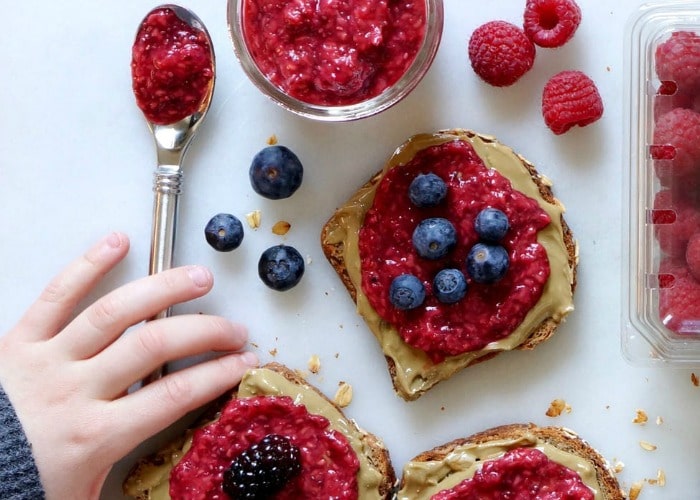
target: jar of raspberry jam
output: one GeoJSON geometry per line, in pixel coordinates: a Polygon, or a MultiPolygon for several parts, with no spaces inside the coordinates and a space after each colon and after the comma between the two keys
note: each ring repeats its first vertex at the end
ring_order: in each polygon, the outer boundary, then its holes
{"type": "Polygon", "coordinates": [[[625,226],[622,253],[624,257],[623,276],[623,353],[634,363],[657,363],[700,367],[700,140],[700,47],[700,1],[658,0],[642,6],[628,21],[625,38],[625,125],[627,172],[623,177],[623,221],[625,226]]]}
{"type": "Polygon", "coordinates": [[[443,24],[443,0],[291,0],[228,0],[228,21],[235,52],[247,76],[265,94],[284,108],[305,117],[327,121],[348,121],[375,115],[400,101],[414,89],[429,69],[439,46],[443,24]]]}

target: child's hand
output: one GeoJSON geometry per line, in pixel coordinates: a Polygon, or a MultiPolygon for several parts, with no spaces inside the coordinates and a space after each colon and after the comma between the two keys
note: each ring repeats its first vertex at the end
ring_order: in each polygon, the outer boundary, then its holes
{"type": "Polygon", "coordinates": [[[245,328],[220,317],[205,315],[181,315],[146,323],[123,336],[126,329],[177,303],[197,298],[211,291],[213,280],[210,271],[198,265],[169,270],[125,285],[99,299],[72,319],[78,304],[128,252],[129,243],[126,236],[115,233],[104,239],[55,278],[12,330],[0,338],[0,382],[16,410],[32,448],[41,479],[48,498],[96,499],[112,466],[139,444],[183,416],[187,412],[215,398],[237,384],[246,369],[258,363],[253,353],[237,353],[248,341],[245,328]],[[221,356],[168,375],[129,394],[126,389],[166,362],[210,351],[220,351],[221,356]]]}

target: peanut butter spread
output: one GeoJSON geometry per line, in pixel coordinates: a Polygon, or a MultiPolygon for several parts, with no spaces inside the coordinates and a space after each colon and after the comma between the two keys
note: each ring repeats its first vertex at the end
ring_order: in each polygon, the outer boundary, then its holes
{"type": "MultiPolygon", "coordinates": [[[[292,382],[276,371],[264,368],[260,368],[247,371],[239,386],[238,398],[257,396],[275,396],[284,395],[291,396],[296,404],[303,404],[310,413],[321,415],[329,420],[331,428],[344,434],[360,461],[360,467],[357,478],[358,482],[358,498],[370,500],[382,498],[379,489],[383,479],[382,474],[369,459],[373,452],[364,438],[366,434],[351,420],[343,416],[341,412],[310,387],[292,382]]],[[[162,463],[141,469],[138,480],[125,484],[125,492],[132,495],[138,491],[147,491],[147,498],[151,500],[170,500],[168,481],[171,469],[175,466],[190,447],[192,442],[191,432],[178,443],[176,443],[159,455],[163,458],[162,463]]]]}
{"type": "Polygon", "coordinates": [[[410,462],[405,465],[403,472],[403,484],[397,496],[397,500],[427,500],[440,491],[453,488],[461,482],[472,477],[484,461],[498,458],[508,451],[519,447],[535,447],[546,454],[548,458],[576,472],[581,478],[584,484],[593,491],[596,500],[602,500],[603,496],[598,485],[595,465],[584,458],[556,447],[531,434],[527,434],[518,438],[498,440],[479,444],[465,444],[457,447],[440,461],[410,462]]]}
{"type": "MultiPolygon", "coordinates": [[[[540,299],[528,313],[522,323],[507,337],[490,343],[482,349],[446,358],[443,362],[434,364],[425,353],[406,344],[392,325],[382,320],[370,305],[361,288],[362,272],[360,262],[358,239],[365,215],[372,204],[378,182],[369,183],[357,191],[354,196],[338,209],[324,232],[323,245],[342,245],[343,256],[348,276],[356,291],[357,310],[381,344],[384,354],[392,359],[396,366],[395,386],[408,399],[414,399],[418,394],[479,358],[496,352],[514,349],[520,345],[546,320],[558,323],[573,310],[573,294],[574,270],[570,264],[561,221],[565,208],[557,199],[553,204],[544,199],[530,173],[523,164],[527,162],[510,148],[490,137],[479,135],[467,130],[451,130],[414,136],[396,150],[379,175],[383,176],[388,170],[407,163],[422,149],[456,140],[469,142],[488,168],[494,168],[510,180],[514,188],[536,201],[551,218],[551,224],[538,232],[537,240],[546,249],[551,272],[540,299]]],[[[543,185],[552,185],[548,179],[539,177],[543,185]]]]}

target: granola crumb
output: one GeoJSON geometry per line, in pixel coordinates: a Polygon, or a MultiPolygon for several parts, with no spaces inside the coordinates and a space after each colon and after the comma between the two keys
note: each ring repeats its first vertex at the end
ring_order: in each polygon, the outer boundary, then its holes
{"type": "Polygon", "coordinates": [[[632,484],[629,490],[629,500],[636,500],[638,499],[640,494],[643,487],[643,483],[639,481],[637,481],[632,484]]]}
{"type": "Polygon", "coordinates": [[[274,134],[272,134],[272,135],[268,137],[267,142],[268,145],[273,146],[271,145],[275,145],[278,143],[278,139],[276,135],[274,134]]]}
{"type": "Polygon", "coordinates": [[[338,390],[335,395],[334,400],[335,404],[342,408],[346,407],[351,403],[353,395],[353,390],[351,385],[343,381],[339,382],[338,390]]]}
{"type": "Polygon", "coordinates": [[[663,422],[664,421],[662,416],[657,416],[656,419],[656,423],[657,425],[661,425],[663,422]]]}
{"type": "Polygon", "coordinates": [[[320,371],[321,366],[321,362],[319,356],[315,354],[313,355],[312,355],[308,362],[308,368],[311,373],[316,374],[320,371]]]}
{"type": "Polygon", "coordinates": [[[614,464],[613,463],[612,469],[614,473],[619,474],[623,472],[625,465],[622,461],[617,460],[614,464]]]}
{"type": "Polygon", "coordinates": [[[664,470],[660,468],[657,472],[657,485],[661,487],[665,486],[666,484],[666,475],[664,470]]]}
{"type": "Polygon", "coordinates": [[[261,224],[261,210],[255,210],[250,212],[245,215],[246,220],[250,228],[254,229],[258,229],[261,224]]]}
{"type": "Polygon", "coordinates": [[[550,417],[556,417],[560,416],[563,412],[570,413],[572,408],[562,399],[554,399],[551,403],[545,414],[550,417]]]}
{"type": "Polygon", "coordinates": [[[641,409],[637,409],[636,411],[636,415],[632,422],[636,424],[638,424],[642,425],[646,424],[648,420],[648,416],[646,412],[645,411],[641,409]]]}
{"type": "Polygon", "coordinates": [[[639,443],[642,448],[647,451],[655,451],[657,448],[657,446],[653,444],[646,441],[640,441],[640,443],[639,443]]]}
{"type": "Polygon", "coordinates": [[[278,221],[273,225],[272,230],[273,234],[281,236],[286,235],[289,231],[291,227],[290,223],[286,221],[278,221]]]}
{"type": "Polygon", "coordinates": [[[693,385],[697,387],[700,386],[700,378],[693,372],[692,371],[690,378],[691,376],[691,381],[693,385]]]}

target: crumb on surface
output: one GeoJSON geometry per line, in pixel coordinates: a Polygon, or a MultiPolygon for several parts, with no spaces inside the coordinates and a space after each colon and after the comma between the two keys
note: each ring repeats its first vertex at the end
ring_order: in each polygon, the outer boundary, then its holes
{"type": "Polygon", "coordinates": [[[353,396],[353,390],[351,385],[346,382],[340,381],[334,399],[335,404],[342,408],[347,407],[351,403],[353,396]]]}
{"type": "Polygon", "coordinates": [[[250,228],[254,229],[258,229],[261,224],[261,210],[253,210],[245,215],[246,220],[250,228]]]}
{"type": "Polygon", "coordinates": [[[623,472],[625,465],[622,461],[616,460],[612,467],[613,472],[617,474],[619,474],[623,472]]]}
{"type": "Polygon", "coordinates": [[[692,384],[697,387],[700,386],[700,380],[698,376],[693,372],[692,372],[690,376],[692,384]]]}
{"type": "Polygon", "coordinates": [[[655,451],[658,447],[655,445],[649,442],[643,440],[639,443],[642,448],[643,449],[647,451],[655,451]]]}
{"type": "Polygon", "coordinates": [[[648,416],[646,412],[642,409],[637,409],[636,411],[636,415],[632,422],[636,424],[638,424],[642,425],[646,424],[648,420],[648,416]]]}
{"type": "Polygon", "coordinates": [[[635,481],[631,486],[629,490],[629,495],[628,493],[629,500],[636,500],[638,499],[640,494],[643,487],[643,483],[640,481],[635,481]]]}
{"type": "Polygon", "coordinates": [[[274,145],[275,145],[278,143],[278,139],[276,135],[274,134],[273,134],[269,136],[267,140],[267,144],[271,146],[274,145]]]}
{"type": "Polygon", "coordinates": [[[282,220],[277,222],[273,225],[272,230],[273,234],[281,236],[286,235],[289,231],[292,225],[288,222],[282,220]]]}
{"type": "Polygon", "coordinates": [[[563,412],[570,413],[572,409],[570,405],[566,403],[563,399],[554,399],[551,403],[545,414],[549,417],[556,417],[560,416],[563,412]]]}
{"type": "Polygon", "coordinates": [[[310,358],[308,362],[308,368],[311,373],[316,374],[320,371],[321,365],[320,357],[318,355],[314,354],[310,357],[310,358]]]}
{"type": "Polygon", "coordinates": [[[269,353],[272,357],[275,357],[278,353],[278,349],[276,348],[274,348],[270,350],[269,353]]]}

